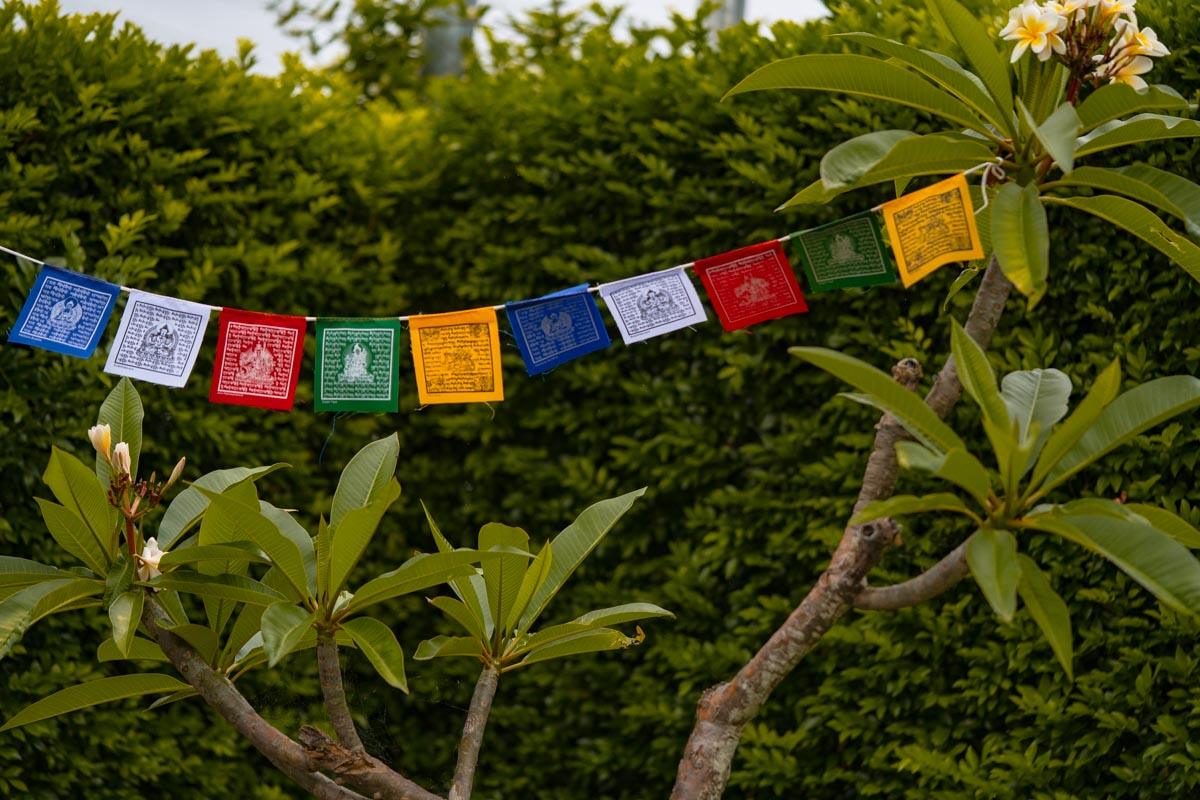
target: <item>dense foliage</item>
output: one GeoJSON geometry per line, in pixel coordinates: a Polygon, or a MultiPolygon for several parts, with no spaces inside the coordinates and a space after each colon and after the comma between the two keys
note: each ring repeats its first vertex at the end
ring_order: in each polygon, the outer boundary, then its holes
{"type": "MultiPolygon", "coordinates": [[[[359,315],[467,307],[680,263],[878,203],[883,192],[852,192],[818,214],[770,212],[815,176],[817,160],[832,143],[878,128],[925,129],[915,112],[801,93],[716,102],[744,74],[781,55],[842,48],[825,32],[867,30],[927,46],[932,27],[915,5],[844,0],[827,23],[728,31],[715,48],[694,19],[652,35],[615,36],[612,25],[547,14],[494,54],[489,72],[426,86],[427,99],[361,105],[354,85],[289,67],[277,81],[247,76],[250,53],[237,64],[157,46],[106,18],[61,17],[52,5],[8,3],[0,13],[0,241],[123,282],[184,297],[283,312],[359,315]]],[[[714,324],[631,348],[616,346],[536,380],[524,378],[515,346],[506,355],[508,399],[501,405],[418,409],[411,381],[399,416],[315,416],[307,378],[295,414],[274,414],[206,404],[210,345],[185,391],[146,386],[146,465],[165,470],[186,452],[189,475],[232,464],[283,459],[301,467],[264,478],[262,496],[315,520],[342,465],[367,440],[398,431],[404,493],[374,549],[394,553],[385,569],[430,546],[418,498],[425,500],[452,544],[468,544],[483,521],[502,518],[543,541],[592,501],[648,484],[651,490],[579,573],[546,622],[564,621],[636,590],[678,614],[635,652],[574,659],[556,670],[515,672],[501,687],[477,778],[479,797],[635,798],[665,795],[701,689],[733,672],[801,597],[839,538],[873,430],[870,411],[833,397],[841,385],[785,355],[790,344],[834,346],[879,366],[914,355],[932,372],[948,347],[947,270],[908,292],[893,288],[810,297],[812,313],[728,336],[714,324]]],[[[851,615],[775,694],[737,753],[731,797],[1172,798],[1199,791],[1196,623],[1175,616],[1097,558],[1049,545],[1035,553],[1070,604],[1077,637],[1074,684],[1068,681],[1026,613],[1004,627],[969,584],[910,612],[851,615]]],[[[1115,356],[1130,383],[1198,370],[1195,282],[1138,242],[1098,222],[1079,223],[1077,235],[1053,242],[1054,280],[1034,314],[1014,299],[991,355],[997,369],[1061,367],[1079,394],[1115,356]]],[[[294,792],[191,700],[146,714],[109,707],[37,725],[0,739],[0,794],[36,797],[292,797],[294,792]]],[[[0,421],[8,435],[0,460],[0,549],[57,563],[30,496],[51,443],[86,456],[85,430],[109,385],[100,355],[86,362],[8,346],[0,348],[0,421]]],[[[424,784],[445,784],[474,673],[468,664],[411,662],[408,696],[382,686],[363,664],[350,701],[365,713],[364,739],[424,784]]],[[[1160,503],[1200,523],[1193,499],[1200,438],[1194,414],[1144,437],[1071,486],[1076,493],[1160,503]]],[[[0,669],[0,716],[101,671],[92,657],[108,626],[74,615],[36,627],[0,669]]],[[[1197,98],[1200,24],[1184,0],[1143,1],[1142,14],[1175,48],[1154,75],[1197,98]]],[[[254,698],[287,730],[317,696],[313,667],[295,658],[286,673],[259,677],[254,698]]],[[[876,580],[908,577],[971,532],[956,522],[918,522],[876,580]]],[[[423,638],[453,631],[417,597],[395,602],[387,617],[409,654],[423,638]]],[[[0,285],[0,329],[11,325],[34,271],[7,261],[0,285]]],[[[1142,155],[1151,164],[1200,178],[1197,143],[1156,144],[1142,155]]],[[[962,407],[951,424],[972,431],[972,410],[962,407]]],[[[970,298],[964,291],[949,306],[960,319],[970,298]]],[[[931,487],[908,478],[900,490],[919,493],[931,487]]]]}

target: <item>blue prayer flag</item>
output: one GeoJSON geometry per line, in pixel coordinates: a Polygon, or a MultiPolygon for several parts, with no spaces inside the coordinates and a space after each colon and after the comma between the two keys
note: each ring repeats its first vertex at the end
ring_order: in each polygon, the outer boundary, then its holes
{"type": "Polygon", "coordinates": [[[587,283],[534,299],[506,303],[506,312],[529,376],[542,374],[565,362],[608,346],[610,339],[595,301],[587,289],[587,283]]]}
{"type": "Polygon", "coordinates": [[[25,344],[68,355],[83,358],[90,357],[97,345],[113,310],[120,287],[102,280],[47,264],[41,270],[16,322],[8,336],[8,342],[25,344]]]}

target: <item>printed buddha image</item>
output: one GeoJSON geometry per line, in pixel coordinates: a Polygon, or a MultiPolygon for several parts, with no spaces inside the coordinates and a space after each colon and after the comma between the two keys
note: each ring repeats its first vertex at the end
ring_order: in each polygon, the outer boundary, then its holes
{"type": "Polygon", "coordinates": [[[52,305],[48,318],[49,326],[59,332],[67,332],[74,328],[83,317],[83,308],[79,299],[70,295],[52,305]]]}
{"type": "Polygon", "coordinates": [[[857,261],[863,258],[856,249],[854,242],[850,237],[843,233],[839,233],[833,239],[830,244],[830,260],[833,265],[840,265],[857,261]]]}
{"type": "Polygon", "coordinates": [[[546,338],[557,339],[569,336],[572,332],[574,325],[572,317],[565,311],[548,313],[542,320],[539,327],[546,338]]]}
{"type": "Polygon", "coordinates": [[[237,377],[238,381],[250,384],[267,385],[272,384],[275,368],[275,358],[269,349],[262,342],[258,341],[241,352],[238,359],[238,370],[237,377]]]}
{"type": "Polygon", "coordinates": [[[165,362],[171,360],[175,351],[178,337],[177,333],[171,324],[164,321],[148,329],[144,335],[142,341],[137,350],[139,356],[156,361],[165,362]]]}
{"type": "Polygon", "coordinates": [[[641,319],[651,323],[659,323],[669,321],[678,316],[678,308],[672,297],[666,292],[651,285],[637,301],[637,305],[641,319]]]}
{"type": "Polygon", "coordinates": [[[371,351],[360,341],[356,341],[343,352],[342,369],[337,380],[348,383],[373,383],[374,377],[370,371],[371,351]]]}
{"type": "Polygon", "coordinates": [[[758,276],[749,276],[747,280],[734,289],[734,293],[739,302],[748,305],[754,305],[770,299],[770,285],[768,281],[758,276]]]}

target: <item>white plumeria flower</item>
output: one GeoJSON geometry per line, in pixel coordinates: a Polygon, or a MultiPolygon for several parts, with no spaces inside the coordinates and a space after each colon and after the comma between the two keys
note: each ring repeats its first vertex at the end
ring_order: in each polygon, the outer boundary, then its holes
{"type": "Polygon", "coordinates": [[[1117,17],[1124,16],[1136,22],[1136,16],[1135,12],[1136,0],[1100,0],[1099,5],[1101,18],[1110,19],[1117,17]]]}
{"type": "Polygon", "coordinates": [[[111,462],[114,468],[120,474],[131,475],[131,458],[128,444],[124,442],[120,442],[114,447],[112,455],[111,462]]]}
{"type": "Polygon", "coordinates": [[[99,424],[92,427],[88,430],[88,437],[98,454],[102,455],[106,461],[110,459],[111,447],[111,427],[107,424],[99,424]]]}
{"type": "Polygon", "coordinates": [[[1115,70],[1110,67],[1105,74],[1109,79],[1110,84],[1123,83],[1139,91],[1147,89],[1147,82],[1139,76],[1146,73],[1153,69],[1153,62],[1148,58],[1140,55],[1125,61],[1115,70]]]}
{"type": "Polygon", "coordinates": [[[1128,48],[1131,55],[1158,57],[1169,55],[1170,51],[1159,39],[1157,34],[1151,27],[1144,27],[1139,31],[1135,20],[1131,22],[1123,19],[1118,25],[1120,36],[1119,44],[1122,49],[1128,48]]]}
{"type": "Polygon", "coordinates": [[[162,573],[158,569],[161,559],[166,554],[158,546],[156,539],[152,537],[147,540],[139,558],[141,565],[138,570],[139,580],[148,581],[162,573]]]}
{"type": "Polygon", "coordinates": [[[1015,62],[1028,50],[1034,52],[1040,60],[1045,61],[1055,52],[1062,53],[1067,49],[1065,43],[1058,33],[1067,27],[1067,18],[1052,11],[1032,4],[1026,4],[1011,10],[1009,24],[1000,33],[1004,39],[1016,42],[1010,61],[1015,62]]]}
{"type": "Polygon", "coordinates": [[[1073,15],[1077,21],[1085,16],[1088,5],[1088,0],[1064,0],[1058,3],[1052,0],[1044,5],[1046,9],[1069,20],[1073,15]]]}

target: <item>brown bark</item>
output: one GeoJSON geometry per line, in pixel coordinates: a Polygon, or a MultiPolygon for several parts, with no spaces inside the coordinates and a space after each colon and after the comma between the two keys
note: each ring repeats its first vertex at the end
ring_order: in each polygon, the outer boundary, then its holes
{"type": "Polygon", "coordinates": [[[318,640],[316,651],[318,666],[318,675],[328,716],[340,743],[351,750],[365,750],[357,731],[348,706],[344,689],[337,645],[332,632],[322,629],[318,631],[318,640]]]}
{"type": "Polygon", "coordinates": [[[867,587],[853,601],[854,608],[862,610],[895,610],[913,606],[942,594],[963,579],[969,572],[966,557],[966,542],[963,542],[935,565],[919,575],[903,583],[882,587],[867,587]]]}
{"type": "Polygon", "coordinates": [[[471,793],[480,750],[493,701],[498,686],[499,670],[492,665],[487,663],[482,670],[473,693],[458,749],[458,756],[453,781],[448,800],[469,800],[471,793]]]}
{"type": "MultiPolygon", "coordinates": [[[[706,690],[698,705],[696,720],[678,768],[671,800],[716,800],[722,796],[742,729],[757,713],[772,691],[845,613],[864,588],[867,573],[877,564],[899,529],[891,520],[884,519],[860,526],[848,526],[828,568],[784,623],[731,680],[706,690]]],[[[891,497],[898,470],[894,447],[905,435],[903,428],[887,413],[880,420],[854,509],[855,513],[870,502],[891,497]]],[[[994,257],[990,262],[964,328],[982,347],[987,348],[1012,287],[994,257]]],[[[953,358],[948,358],[935,380],[925,402],[940,416],[945,416],[962,392],[953,358]]],[[[910,389],[915,387],[921,371],[916,363],[900,362],[892,374],[910,389]]]]}
{"type": "Polygon", "coordinates": [[[227,678],[214,671],[192,647],[167,629],[172,620],[152,595],[148,595],[142,621],[181,676],[197,691],[202,698],[276,767],[319,800],[364,800],[368,796],[374,800],[442,800],[438,796],[426,791],[365,753],[346,751],[330,741],[331,745],[354,757],[341,763],[310,751],[264,720],[227,678]],[[318,772],[319,768],[335,773],[336,781],[318,772]],[[364,795],[342,786],[343,781],[368,794],[364,795]]]}

